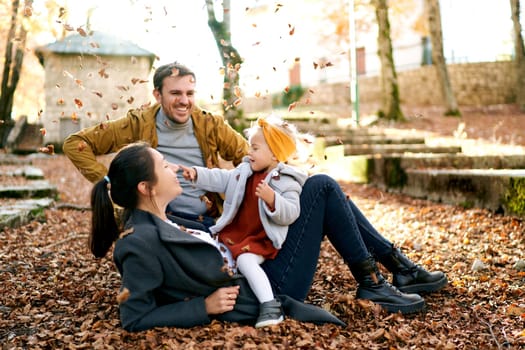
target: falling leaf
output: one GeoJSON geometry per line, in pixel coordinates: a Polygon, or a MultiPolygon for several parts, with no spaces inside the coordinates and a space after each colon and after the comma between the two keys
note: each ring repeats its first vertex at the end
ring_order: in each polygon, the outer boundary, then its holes
{"type": "Polygon", "coordinates": [[[127,288],[123,288],[121,292],[117,295],[117,302],[118,304],[122,304],[124,302],[129,299],[130,293],[129,289],[127,288]]]}
{"type": "Polygon", "coordinates": [[[46,129],[44,128],[40,128],[40,131],[41,135],[45,136],[46,134],[46,129]]]}
{"type": "Polygon", "coordinates": [[[87,148],[87,143],[84,141],[79,141],[77,145],[77,149],[80,153],[81,152],[87,148]]]}
{"type": "Polygon", "coordinates": [[[83,107],[83,103],[80,99],[76,98],[74,100],[75,105],[76,105],[78,109],[79,107],[79,109],[83,107]]]}
{"type": "Polygon", "coordinates": [[[87,35],[86,31],[83,28],[79,27],[78,26],[77,31],[82,37],[86,37],[87,35]]]}
{"type": "Polygon", "coordinates": [[[298,102],[295,102],[291,103],[288,107],[288,112],[290,112],[296,107],[297,103],[298,102]]]}
{"type": "Polygon", "coordinates": [[[109,76],[105,71],[104,67],[103,69],[99,70],[98,72],[99,76],[103,77],[104,78],[108,78],[109,76]]]}
{"type": "Polygon", "coordinates": [[[241,89],[237,86],[235,86],[234,89],[234,95],[237,97],[241,97],[241,89]]]}
{"type": "Polygon", "coordinates": [[[113,103],[112,102],[111,107],[113,110],[117,110],[118,108],[118,104],[117,103],[113,103]]]}
{"type": "Polygon", "coordinates": [[[55,154],[54,149],[54,145],[52,144],[50,144],[43,147],[38,148],[38,152],[47,154],[52,155],[54,155],[55,154]]]}
{"type": "Polygon", "coordinates": [[[31,6],[25,6],[24,9],[24,16],[27,17],[31,17],[33,13],[33,10],[31,6]]]}
{"type": "Polygon", "coordinates": [[[146,80],[138,78],[132,78],[131,81],[133,85],[138,84],[136,83],[143,84],[141,83],[146,83],[149,81],[147,80],[146,80]]]}

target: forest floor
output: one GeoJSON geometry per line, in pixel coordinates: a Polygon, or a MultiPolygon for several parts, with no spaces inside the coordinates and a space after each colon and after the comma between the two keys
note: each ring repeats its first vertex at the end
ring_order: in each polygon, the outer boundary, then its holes
{"type": "MultiPolygon", "coordinates": [[[[424,296],[428,307],[425,312],[412,315],[388,314],[371,304],[355,300],[356,282],[329,242],[323,242],[318,269],[307,302],[325,307],[347,323],[346,327],[302,323],[289,319],[279,325],[263,329],[218,322],[190,329],[160,328],[138,333],[128,333],[120,327],[117,298],[121,281],[109,255],[101,259],[92,258],[86,246],[90,223],[89,196],[91,186],[63,155],[36,157],[33,164],[44,171],[47,179],[58,187],[60,195],[57,207],[45,210],[45,220],[34,221],[17,229],[4,229],[0,234],[0,343],[3,349],[169,349],[177,348],[194,349],[508,349],[525,348],[525,273],[517,265],[525,259],[525,222],[514,217],[498,215],[484,209],[469,209],[421,200],[381,191],[371,186],[348,183],[340,184],[379,231],[402,248],[409,257],[429,270],[438,269],[447,273],[450,284],[441,291],[424,296]],[[83,210],[72,209],[65,203],[87,208],[83,210]]],[[[463,118],[442,117],[437,109],[415,109],[407,114],[410,120],[406,123],[386,126],[437,132],[450,137],[462,122],[468,137],[493,142],[525,145],[525,117],[512,106],[498,106],[471,110],[463,109],[463,118]]]]}

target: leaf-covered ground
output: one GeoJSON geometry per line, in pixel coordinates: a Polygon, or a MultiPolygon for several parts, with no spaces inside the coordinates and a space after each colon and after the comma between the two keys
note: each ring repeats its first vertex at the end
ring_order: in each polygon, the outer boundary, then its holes
{"type": "MultiPolygon", "coordinates": [[[[384,193],[371,187],[351,184],[342,185],[381,232],[404,248],[411,258],[426,267],[445,270],[451,283],[443,291],[425,296],[427,311],[421,314],[406,316],[386,313],[370,304],[356,301],[354,297],[356,285],[348,269],[329,244],[324,242],[317,275],[307,302],[328,308],[348,324],[346,329],[331,325],[320,326],[288,320],[273,328],[258,330],[233,324],[215,323],[208,326],[189,329],[162,328],[139,333],[128,333],[120,328],[116,298],[119,287],[119,277],[109,257],[96,261],[85,247],[91,217],[89,210],[58,208],[46,210],[46,220],[33,222],[17,229],[7,229],[0,233],[0,341],[5,349],[94,348],[98,349],[183,348],[227,348],[382,349],[425,348],[448,349],[515,348],[525,347],[525,273],[514,268],[516,261],[525,257],[525,223],[514,218],[497,215],[478,209],[465,209],[384,193]],[[472,266],[481,264],[482,268],[475,272],[472,266]]],[[[36,165],[44,169],[49,180],[57,184],[62,202],[87,207],[90,184],[83,179],[64,156],[53,156],[35,161],[36,165]]]]}
{"type": "MultiPolygon", "coordinates": [[[[370,220],[384,235],[404,248],[406,253],[415,261],[429,269],[440,269],[447,273],[450,284],[440,292],[424,296],[427,303],[426,313],[407,316],[388,314],[368,303],[354,300],[356,285],[348,269],[327,241],[323,243],[319,267],[308,301],[329,309],[349,325],[345,328],[330,325],[320,326],[288,320],[277,326],[261,330],[233,324],[218,323],[190,329],[161,328],[139,333],[128,333],[120,328],[116,298],[119,290],[119,277],[109,256],[97,261],[88,252],[86,244],[90,221],[88,201],[91,186],[64,156],[56,155],[35,159],[34,164],[45,171],[47,179],[58,186],[60,193],[59,206],[45,211],[45,220],[32,222],[17,229],[6,229],[0,233],[0,343],[3,349],[168,349],[176,348],[197,349],[450,349],[511,349],[525,348],[525,274],[515,266],[517,261],[525,259],[525,222],[479,209],[465,209],[382,192],[369,186],[350,184],[341,184],[370,220]],[[74,204],[78,208],[72,209],[62,203],[74,204]]],[[[521,143],[520,129],[494,123],[489,115],[487,123],[467,123],[467,127],[477,125],[479,129],[469,129],[469,137],[512,139],[521,143]],[[502,130],[507,130],[506,135],[497,134],[502,130]],[[492,125],[493,132],[485,135],[492,125]],[[512,138],[509,133],[517,130],[512,138]]],[[[449,133],[453,131],[457,122],[447,118],[442,126],[432,119],[433,128],[449,133]]],[[[414,123],[429,123],[423,118],[415,118],[414,123]]],[[[508,118],[512,123],[519,123],[515,118],[508,118]]]]}

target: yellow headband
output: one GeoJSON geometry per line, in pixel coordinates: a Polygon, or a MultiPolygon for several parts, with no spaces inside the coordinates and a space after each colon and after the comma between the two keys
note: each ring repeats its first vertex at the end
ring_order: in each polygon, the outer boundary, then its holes
{"type": "Polygon", "coordinates": [[[296,145],[294,139],[289,135],[282,131],[277,127],[268,123],[264,118],[258,118],[258,124],[261,128],[263,132],[263,135],[270,149],[279,162],[285,162],[296,150],[296,145]]]}

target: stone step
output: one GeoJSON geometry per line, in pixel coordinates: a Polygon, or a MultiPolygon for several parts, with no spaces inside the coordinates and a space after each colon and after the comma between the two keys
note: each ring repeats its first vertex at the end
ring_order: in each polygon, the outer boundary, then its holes
{"type": "Polygon", "coordinates": [[[407,136],[397,135],[399,136],[391,135],[356,135],[348,134],[346,135],[338,135],[328,136],[324,137],[325,147],[328,147],[334,145],[342,145],[346,144],[357,145],[380,144],[425,144],[425,137],[417,136],[407,136]]]}
{"type": "Polygon", "coordinates": [[[424,144],[363,144],[359,145],[348,144],[344,145],[344,156],[351,155],[374,154],[396,154],[419,153],[448,153],[455,154],[461,152],[461,146],[431,146],[424,144]]]}
{"type": "Polygon", "coordinates": [[[4,202],[0,208],[0,231],[5,227],[9,227],[13,228],[27,223],[33,220],[43,218],[45,214],[43,211],[54,203],[54,198],[42,198],[38,199],[22,199],[7,201],[4,202]]]}
{"type": "Polygon", "coordinates": [[[45,180],[33,180],[26,183],[22,185],[0,185],[0,198],[42,198],[46,197],[55,198],[58,196],[58,191],[56,186],[51,184],[45,180]]]}
{"type": "Polygon", "coordinates": [[[10,154],[5,154],[0,156],[0,165],[28,165],[32,164],[32,160],[30,158],[26,157],[22,157],[10,154]]]}
{"type": "Polygon", "coordinates": [[[27,166],[20,168],[21,167],[14,168],[16,169],[5,171],[1,171],[0,169],[0,176],[13,177],[23,177],[28,180],[33,180],[44,179],[44,172],[39,168],[31,166],[27,166]]]}
{"type": "Polygon", "coordinates": [[[405,185],[401,187],[400,192],[415,197],[450,204],[458,205],[470,208],[474,207],[485,208],[498,213],[520,217],[525,219],[525,169],[407,169],[405,185]]]}
{"type": "Polygon", "coordinates": [[[354,178],[359,178],[361,182],[373,184],[381,188],[389,188],[402,186],[405,178],[407,169],[515,169],[525,169],[525,154],[521,155],[474,155],[470,156],[463,154],[408,154],[404,155],[388,155],[376,156],[368,155],[352,157],[350,161],[354,178]]]}

